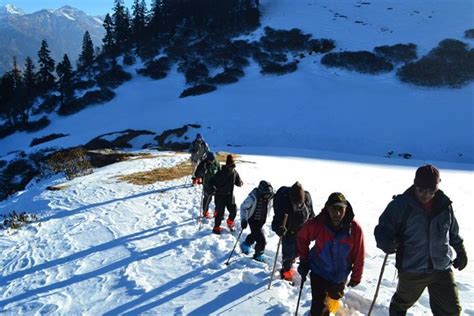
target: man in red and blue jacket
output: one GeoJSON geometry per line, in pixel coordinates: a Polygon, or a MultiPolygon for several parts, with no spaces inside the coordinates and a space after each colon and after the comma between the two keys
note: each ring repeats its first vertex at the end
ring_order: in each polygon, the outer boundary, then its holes
{"type": "Polygon", "coordinates": [[[328,308],[325,303],[326,297],[337,304],[339,299],[343,296],[346,283],[350,275],[348,286],[353,287],[360,283],[363,270],[364,258],[364,242],[362,229],[354,219],[354,214],[351,206],[342,193],[331,193],[320,214],[306,223],[297,234],[297,248],[300,259],[298,270],[304,282],[309,271],[312,270],[310,275],[312,294],[311,315],[322,315],[323,311],[328,308]],[[316,242],[310,251],[309,246],[312,241],[316,242]]]}

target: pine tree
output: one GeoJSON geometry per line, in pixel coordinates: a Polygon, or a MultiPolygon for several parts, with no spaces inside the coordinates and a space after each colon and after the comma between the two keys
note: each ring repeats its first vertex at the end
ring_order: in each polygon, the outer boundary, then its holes
{"type": "Polygon", "coordinates": [[[84,34],[82,44],[82,51],[79,57],[79,66],[80,70],[88,70],[92,65],[94,61],[94,49],[92,40],[88,31],[87,30],[84,34]]]}
{"type": "Polygon", "coordinates": [[[31,58],[28,56],[25,61],[25,69],[23,75],[23,80],[25,84],[26,87],[32,91],[34,91],[36,88],[35,74],[34,72],[35,66],[31,58]]]}
{"type": "Polygon", "coordinates": [[[50,89],[54,87],[55,79],[53,73],[55,68],[55,64],[54,60],[50,56],[50,52],[46,40],[42,40],[41,47],[38,53],[39,70],[37,74],[37,79],[38,87],[41,92],[45,92],[50,89]]]}
{"type": "Polygon", "coordinates": [[[16,56],[13,56],[13,67],[11,72],[12,72],[13,77],[15,86],[22,84],[22,75],[17,63],[16,56]]]}
{"type": "Polygon", "coordinates": [[[113,37],[119,53],[128,48],[130,35],[130,23],[129,18],[130,20],[128,9],[125,8],[123,4],[123,0],[115,0],[114,13],[113,11],[112,19],[114,28],[113,31],[113,37]]]}
{"type": "Polygon", "coordinates": [[[73,73],[71,64],[67,54],[65,54],[63,58],[62,62],[58,63],[56,70],[57,75],[59,79],[58,80],[59,88],[61,95],[61,104],[64,105],[72,96],[71,80],[72,80],[73,73]]]}
{"type": "Polygon", "coordinates": [[[148,28],[152,36],[156,36],[161,30],[162,17],[163,19],[162,13],[161,0],[153,0],[150,12],[149,22],[148,24],[148,28]]]}
{"type": "Polygon", "coordinates": [[[12,108],[15,119],[23,124],[27,123],[31,106],[31,100],[27,97],[26,92],[26,88],[23,79],[22,74],[19,68],[15,57],[13,57],[13,67],[11,72],[14,83],[14,94],[12,108]]]}
{"type": "Polygon", "coordinates": [[[103,43],[102,49],[105,54],[109,56],[113,56],[114,55],[116,51],[114,37],[114,25],[112,19],[109,14],[106,14],[103,24],[103,26],[105,30],[105,34],[103,40],[102,39],[103,43]]]}
{"type": "Polygon", "coordinates": [[[25,96],[28,102],[30,102],[30,103],[35,99],[37,91],[37,87],[35,78],[35,74],[34,72],[35,66],[31,58],[27,57],[25,61],[26,61],[25,65],[25,69],[23,73],[23,81],[25,88],[25,96]]]}
{"type": "Polygon", "coordinates": [[[0,84],[0,114],[6,119],[9,126],[14,126],[16,121],[13,109],[14,101],[14,90],[15,85],[13,76],[11,72],[6,72],[2,77],[0,84]]]}
{"type": "Polygon", "coordinates": [[[140,50],[145,40],[146,36],[146,20],[147,12],[145,0],[134,0],[133,8],[132,29],[132,34],[131,38],[132,38],[136,48],[138,55],[140,52],[140,50]]]}

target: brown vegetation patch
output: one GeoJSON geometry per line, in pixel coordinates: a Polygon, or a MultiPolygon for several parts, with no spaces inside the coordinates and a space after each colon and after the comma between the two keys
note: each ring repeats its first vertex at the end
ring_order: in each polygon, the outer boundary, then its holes
{"type": "Polygon", "coordinates": [[[63,190],[69,187],[68,185],[54,185],[46,187],[46,190],[53,191],[58,191],[63,190]]]}
{"type": "Polygon", "coordinates": [[[91,150],[87,151],[87,155],[89,159],[92,166],[97,168],[101,167],[133,158],[137,158],[138,157],[144,159],[153,157],[150,153],[140,153],[136,154],[134,153],[130,153],[120,152],[108,149],[103,150],[91,150]]]}
{"type": "Polygon", "coordinates": [[[122,181],[137,185],[147,185],[152,184],[159,181],[166,181],[175,180],[187,176],[191,175],[192,169],[190,162],[186,160],[177,165],[170,168],[159,168],[148,171],[135,173],[123,176],[116,177],[121,181],[122,181]]]}

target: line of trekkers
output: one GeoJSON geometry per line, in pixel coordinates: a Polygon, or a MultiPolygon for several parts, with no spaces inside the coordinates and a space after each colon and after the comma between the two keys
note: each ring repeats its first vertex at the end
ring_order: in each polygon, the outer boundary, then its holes
{"type": "MultiPolygon", "coordinates": [[[[273,231],[281,238],[282,258],[281,279],[292,281],[295,274],[293,267],[296,257],[300,260],[297,270],[303,282],[310,271],[312,295],[311,315],[326,315],[337,310],[346,286],[355,287],[361,282],[364,262],[364,239],[361,227],[355,220],[352,206],[343,194],[338,192],[330,194],[321,212],[315,215],[310,194],[297,182],[290,187],[282,186],[275,194],[270,182],[263,180],[249,194],[240,207],[241,225],[242,231],[250,226],[250,233],[240,245],[242,253],[249,254],[255,242],[253,259],[262,261],[266,240],[262,230],[269,212],[273,205],[274,214],[271,226],[273,231]],[[315,246],[308,249],[313,241],[315,246]]],[[[440,180],[439,170],[434,165],[426,165],[417,169],[414,182],[404,193],[394,197],[380,217],[374,232],[377,246],[387,254],[396,253],[396,265],[399,281],[389,307],[390,315],[406,315],[407,310],[416,303],[427,286],[430,299],[430,306],[434,315],[460,315],[461,307],[451,267],[461,270],[467,265],[467,256],[450,200],[438,187],[440,180]],[[451,247],[457,255],[453,261],[451,247]]],[[[243,183],[236,169],[232,155],[228,155],[224,167],[220,165],[201,135],[197,135],[190,148],[193,170],[193,184],[203,184],[202,216],[209,218],[209,203],[215,194],[215,205],[213,233],[220,234],[225,207],[230,212],[226,223],[229,229],[234,230],[237,208],[233,192],[234,186],[242,187],[243,183]]]]}

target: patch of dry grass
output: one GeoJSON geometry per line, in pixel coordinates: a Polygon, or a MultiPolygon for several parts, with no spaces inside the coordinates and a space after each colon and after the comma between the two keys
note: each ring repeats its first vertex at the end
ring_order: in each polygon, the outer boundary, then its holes
{"type": "Polygon", "coordinates": [[[49,186],[45,189],[47,190],[52,191],[58,191],[63,190],[69,187],[69,185],[54,185],[53,186],[49,186]]]}
{"type": "Polygon", "coordinates": [[[175,180],[187,176],[191,175],[192,169],[191,163],[187,160],[177,165],[170,168],[159,168],[148,171],[135,173],[123,176],[116,177],[121,181],[122,181],[137,185],[147,185],[152,184],[159,181],[166,181],[175,180]]]}
{"type": "MultiPolygon", "coordinates": [[[[140,172],[122,176],[115,177],[120,181],[122,181],[137,185],[147,185],[152,184],[159,181],[167,181],[179,179],[191,175],[192,167],[190,162],[188,159],[170,168],[159,168],[148,171],[140,172]]],[[[227,155],[231,153],[225,152],[217,152],[216,155],[217,160],[222,164],[225,164],[227,155]]],[[[237,161],[240,156],[232,153],[233,158],[237,161]]],[[[145,157],[148,158],[155,158],[153,157],[145,157]]]]}

